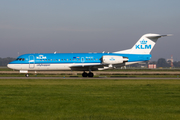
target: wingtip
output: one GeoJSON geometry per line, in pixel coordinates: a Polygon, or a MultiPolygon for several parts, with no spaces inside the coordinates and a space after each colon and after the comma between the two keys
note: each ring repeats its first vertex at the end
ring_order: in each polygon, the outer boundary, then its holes
{"type": "Polygon", "coordinates": [[[173,34],[167,34],[167,36],[173,36],[173,34]]]}

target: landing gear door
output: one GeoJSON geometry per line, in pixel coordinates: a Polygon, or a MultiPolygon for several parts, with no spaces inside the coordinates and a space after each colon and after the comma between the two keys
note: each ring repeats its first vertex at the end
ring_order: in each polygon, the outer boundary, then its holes
{"type": "Polygon", "coordinates": [[[35,66],[35,59],[33,55],[30,55],[29,58],[29,68],[33,69],[35,66]]]}

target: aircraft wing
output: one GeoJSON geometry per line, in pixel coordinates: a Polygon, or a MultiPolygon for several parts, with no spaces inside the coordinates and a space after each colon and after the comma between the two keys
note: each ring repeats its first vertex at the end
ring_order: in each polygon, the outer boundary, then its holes
{"type": "Polygon", "coordinates": [[[87,64],[74,64],[70,65],[71,70],[84,71],[86,71],[93,70],[91,71],[98,70],[98,68],[103,68],[107,66],[108,66],[108,64],[94,63],[91,63],[87,64]]]}
{"type": "Polygon", "coordinates": [[[99,64],[89,63],[91,64],[74,64],[70,65],[71,70],[78,71],[89,71],[89,70],[93,71],[98,70],[102,70],[112,68],[110,69],[114,68],[118,68],[126,65],[125,64],[125,63],[111,65],[109,64],[101,64],[97,63],[99,64]]]}

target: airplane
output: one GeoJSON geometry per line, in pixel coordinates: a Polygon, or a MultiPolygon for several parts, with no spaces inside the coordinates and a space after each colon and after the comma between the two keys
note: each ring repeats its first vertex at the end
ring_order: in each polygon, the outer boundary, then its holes
{"type": "Polygon", "coordinates": [[[153,34],[149,33],[151,34],[146,34],[141,37],[134,46],[130,49],[120,51],[109,53],[101,52],[103,53],[55,53],[37,53],[20,55],[15,61],[10,62],[7,66],[12,69],[19,70],[21,74],[22,73],[26,73],[25,76],[27,77],[29,76],[28,71],[35,71],[35,72],[39,70],[64,70],[79,71],[83,71],[82,76],[83,77],[93,77],[94,75],[92,71],[98,70],[102,70],[119,68],[123,66],[129,65],[142,62],[144,61],[148,61],[152,58],[150,53],[158,39],[159,38],[167,36],[171,36],[170,34],[164,35],[157,34],[153,34]],[[85,71],[89,71],[88,73],[85,71]]]}

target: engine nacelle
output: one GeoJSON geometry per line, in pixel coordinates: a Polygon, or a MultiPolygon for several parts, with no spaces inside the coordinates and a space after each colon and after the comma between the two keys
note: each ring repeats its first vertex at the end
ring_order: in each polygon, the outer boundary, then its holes
{"type": "Polygon", "coordinates": [[[109,64],[120,64],[127,61],[129,60],[126,58],[121,57],[123,56],[112,56],[106,55],[102,57],[102,63],[109,64]]]}

